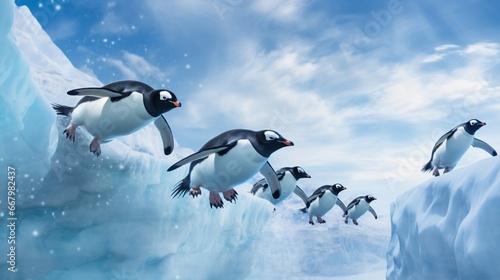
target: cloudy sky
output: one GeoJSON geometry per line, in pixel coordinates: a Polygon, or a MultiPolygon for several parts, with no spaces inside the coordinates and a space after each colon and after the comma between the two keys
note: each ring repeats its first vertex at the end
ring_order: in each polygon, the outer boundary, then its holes
{"type": "MultiPolygon", "coordinates": [[[[314,177],[303,184],[313,189],[320,185],[340,182],[352,190],[372,189],[372,193],[396,194],[430,178],[430,174],[420,174],[420,168],[428,159],[434,142],[449,129],[473,117],[489,123],[475,135],[500,150],[500,94],[498,81],[500,52],[499,5],[496,1],[377,1],[233,0],[170,0],[95,1],[79,0],[29,1],[15,0],[17,5],[27,5],[46,31],[77,68],[97,77],[103,84],[122,79],[142,80],[155,87],[165,87],[175,92],[184,106],[166,114],[180,145],[196,150],[209,139],[223,131],[235,128],[274,129],[296,143],[295,147],[281,150],[270,158],[276,169],[283,166],[300,165],[314,177]]],[[[464,166],[489,156],[482,151],[470,149],[459,165],[464,166]]]]}

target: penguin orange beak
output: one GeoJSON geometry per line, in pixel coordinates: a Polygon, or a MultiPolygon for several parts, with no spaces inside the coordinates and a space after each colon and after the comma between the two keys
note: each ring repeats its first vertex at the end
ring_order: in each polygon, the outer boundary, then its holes
{"type": "Polygon", "coordinates": [[[176,107],[181,107],[181,103],[178,101],[173,102],[171,101],[172,104],[176,107]]]}
{"type": "Polygon", "coordinates": [[[305,174],[306,179],[307,178],[311,178],[312,177],[308,174],[305,174]]]}
{"type": "Polygon", "coordinates": [[[341,189],[343,190],[346,190],[347,188],[343,186],[342,187],[341,189]]]}
{"type": "Polygon", "coordinates": [[[294,146],[294,143],[293,142],[289,140],[284,140],[286,141],[280,141],[286,146],[294,146]]]}
{"type": "Polygon", "coordinates": [[[480,126],[485,126],[487,124],[484,122],[480,122],[480,124],[479,122],[480,126]]]}

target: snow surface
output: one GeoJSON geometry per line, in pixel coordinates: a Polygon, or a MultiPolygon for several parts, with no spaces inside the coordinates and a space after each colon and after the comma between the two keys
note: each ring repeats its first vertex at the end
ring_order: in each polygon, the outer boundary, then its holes
{"type": "MultiPolygon", "coordinates": [[[[17,273],[8,272],[6,261],[0,261],[0,279],[275,279],[322,279],[363,273],[384,268],[389,229],[388,211],[374,207],[380,215],[379,221],[366,216],[361,218],[359,227],[343,224],[340,211],[332,210],[324,217],[328,224],[311,226],[307,222],[307,215],[297,212],[303,203],[299,198],[287,199],[273,214],[274,205],[248,194],[252,184],[243,185],[237,204],[226,203],[224,209],[210,210],[207,191],[197,198],[172,199],[170,194],[174,184],[185,176],[187,166],[171,173],[165,172],[170,165],[192,151],[177,144],[173,154],[167,157],[163,155],[161,139],[153,124],[131,135],[102,145],[103,154],[98,159],[87,150],[92,137],[79,127],[75,143],[68,141],[62,133],[69,120],[55,115],[49,102],[73,105],[79,100],[65,94],[70,89],[101,84],[96,78],[76,69],[50,39],[26,7],[15,7],[12,1],[0,1],[0,65],[5,68],[0,74],[0,125],[1,131],[0,161],[3,171],[9,166],[16,167],[17,202],[17,273]]],[[[7,176],[0,176],[0,216],[6,217],[7,176]]],[[[5,226],[0,226],[0,250],[6,252],[8,231],[5,226]]],[[[311,193],[317,185],[304,191],[311,193]]],[[[174,112],[165,113],[167,120],[174,112]]],[[[364,193],[351,193],[352,198],[364,193]]],[[[342,196],[343,201],[350,201],[348,196],[342,196]]]]}
{"type": "Polygon", "coordinates": [[[500,160],[497,156],[478,162],[470,167],[459,169],[432,179],[401,195],[391,206],[392,233],[387,255],[387,279],[498,279],[500,274],[500,241],[500,221],[498,217],[500,201],[500,160]]]}

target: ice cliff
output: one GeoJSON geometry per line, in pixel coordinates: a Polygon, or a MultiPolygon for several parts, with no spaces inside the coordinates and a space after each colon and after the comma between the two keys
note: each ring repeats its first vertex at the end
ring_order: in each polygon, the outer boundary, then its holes
{"type": "Polygon", "coordinates": [[[7,166],[15,167],[16,196],[16,273],[10,272],[6,261],[8,228],[3,224],[0,230],[0,246],[3,257],[0,266],[0,279],[172,279],[241,278],[249,273],[254,243],[274,208],[264,201],[252,198],[240,199],[236,205],[227,205],[224,211],[210,211],[206,191],[201,199],[170,199],[171,186],[181,178],[186,170],[168,174],[166,170],[184,151],[179,148],[174,156],[162,157],[161,140],[154,127],[149,127],[124,139],[103,145],[103,153],[99,159],[88,152],[89,134],[79,128],[75,144],[66,140],[61,133],[69,119],[57,117],[51,107],[50,102],[74,105],[78,101],[64,94],[70,89],[83,86],[98,85],[99,81],[77,70],[51,42],[47,35],[25,7],[17,8],[12,1],[0,1],[0,64],[2,68],[0,76],[0,118],[1,137],[0,164],[4,174],[1,178],[0,212],[4,221],[7,216],[7,166]]]}
{"type": "Polygon", "coordinates": [[[430,180],[401,195],[392,205],[391,210],[392,231],[387,256],[387,279],[497,279],[500,274],[500,241],[500,221],[498,217],[500,201],[500,162],[499,157],[483,160],[466,168],[457,169],[452,172],[430,180]]]}

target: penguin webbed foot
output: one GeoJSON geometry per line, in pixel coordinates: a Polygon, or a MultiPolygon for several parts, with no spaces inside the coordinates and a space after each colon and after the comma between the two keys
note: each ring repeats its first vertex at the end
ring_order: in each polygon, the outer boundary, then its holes
{"type": "Polygon", "coordinates": [[[440,176],[438,166],[435,166],[433,169],[433,173],[432,171],[433,176],[437,177],[440,176]]]}
{"type": "Polygon", "coordinates": [[[326,221],[320,217],[317,218],[318,223],[322,224],[326,223],[326,221]]]}
{"type": "Polygon", "coordinates": [[[75,142],[75,135],[76,127],[70,124],[63,132],[64,135],[65,133],[66,138],[70,140],[71,141],[75,142]]]}
{"type": "Polygon", "coordinates": [[[230,190],[223,192],[223,195],[226,200],[232,203],[234,201],[236,203],[238,193],[233,189],[230,189],[230,190]]]}
{"type": "Polygon", "coordinates": [[[89,147],[90,152],[94,153],[98,158],[101,155],[100,140],[99,140],[96,138],[94,138],[91,143],[89,147]]]}
{"type": "Polygon", "coordinates": [[[218,193],[214,192],[210,192],[209,199],[211,208],[214,207],[217,209],[218,208],[224,208],[223,205],[224,204],[218,193]]]}
{"type": "Polygon", "coordinates": [[[313,221],[311,220],[309,220],[309,224],[314,225],[315,225],[313,221]]]}
{"type": "Polygon", "coordinates": [[[199,195],[201,195],[201,191],[200,188],[191,188],[189,191],[189,195],[190,195],[194,198],[198,196],[199,195]]]}
{"type": "Polygon", "coordinates": [[[358,224],[357,220],[353,220],[353,222],[357,227],[358,225],[358,224]]]}

